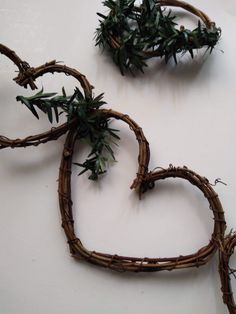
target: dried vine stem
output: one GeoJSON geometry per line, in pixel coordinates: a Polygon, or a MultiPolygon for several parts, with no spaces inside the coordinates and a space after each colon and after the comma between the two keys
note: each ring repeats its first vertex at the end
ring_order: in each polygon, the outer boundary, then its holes
{"type": "Polygon", "coordinates": [[[208,16],[208,15],[204,13],[204,12],[190,4],[186,2],[178,0],[160,0],[158,1],[161,6],[178,7],[183,9],[199,17],[205,25],[209,28],[211,27],[212,23],[214,23],[208,16]]]}
{"type": "Polygon", "coordinates": [[[72,208],[71,189],[71,167],[75,142],[79,135],[72,131],[68,133],[61,162],[59,177],[59,200],[62,219],[62,223],[69,245],[71,254],[76,258],[85,260],[93,264],[119,271],[144,272],[148,272],[164,270],[169,270],[201,266],[207,263],[215,253],[217,249],[216,239],[221,240],[224,238],[224,233],[226,225],[224,217],[224,212],[218,196],[206,178],[199,175],[185,167],[181,168],[170,167],[153,173],[148,173],[149,149],[146,139],[141,137],[141,130],[136,123],[127,116],[110,111],[106,112],[113,117],[120,119],[131,125],[132,129],[135,133],[140,147],[139,152],[142,152],[142,159],[139,155],[139,169],[138,173],[143,174],[137,176],[131,188],[135,188],[142,192],[146,191],[148,188],[152,188],[156,181],[172,177],[174,178],[178,177],[186,180],[200,189],[208,201],[214,217],[214,228],[213,233],[208,245],[203,247],[193,254],[183,256],[164,258],[143,258],[114,255],[87,250],[75,233],[72,208]]]}
{"type": "Polygon", "coordinates": [[[84,75],[77,70],[66,66],[56,62],[55,60],[54,60],[35,68],[29,68],[28,70],[23,72],[19,72],[19,76],[14,79],[18,85],[22,86],[27,87],[31,80],[35,81],[38,77],[42,76],[48,73],[54,74],[55,73],[64,73],[65,75],[74,77],[80,84],[84,91],[86,97],[91,97],[92,95],[92,91],[93,87],[88,81],[85,75],[84,75]]]}
{"type": "MultiPolygon", "coordinates": [[[[19,73],[23,73],[22,74],[28,71],[30,67],[28,63],[27,62],[22,60],[14,51],[0,43],[0,54],[2,54],[6,56],[9,59],[18,67],[19,73]]],[[[29,79],[29,84],[32,90],[36,89],[37,87],[34,83],[32,79],[29,79]]]]}
{"type": "Polygon", "coordinates": [[[136,190],[137,192],[141,192],[141,188],[143,181],[147,174],[148,170],[148,166],[150,158],[150,153],[149,144],[143,132],[141,127],[133,120],[127,115],[125,114],[120,113],[110,109],[101,109],[100,112],[109,118],[113,118],[124,122],[129,125],[130,128],[134,133],[138,142],[139,147],[138,160],[138,170],[136,174],[136,177],[133,182],[130,188],[136,190]]]}
{"type": "Polygon", "coordinates": [[[230,268],[230,259],[234,252],[234,251],[236,244],[236,235],[235,233],[233,234],[229,234],[224,240],[219,242],[219,262],[220,260],[219,267],[219,273],[220,273],[223,296],[223,300],[224,302],[227,306],[230,314],[236,314],[236,305],[233,294],[231,283],[231,275],[234,275],[234,279],[236,270],[234,268],[234,270],[230,268]]]}
{"type": "Polygon", "coordinates": [[[68,131],[76,122],[76,120],[74,120],[69,123],[65,123],[60,126],[55,128],[50,128],[52,129],[48,131],[37,135],[29,136],[23,139],[10,139],[4,136],[0,136],[0,149],[3,149],[8,147],[13,148],[25,147],[32,146],[37,146],[43,143],[45,143],[49,141],[56,140],[68,131]]]}
{"type": "MultiPolygon", "coordinates": [[[[18,76],[14,79],[18,85],[22,86],[27,88],[28,84],[32,89],[36,89],[37,87],[34,82],[37,78],[44,75],[48,73],[63,73],[67,76],[72,76],[79,82],[83,89],[86,97],[91,97],[93,88],[88,81],[85,76],[78,71],[65,65],[59,64],[54,60],[38,67],[34,68],[29,66],[27,62],[21,60],[15,52],[4,45],[0,44],[0,53],[4,55],[14,63],[18,67],[19,71],[18,76]]],[[[5,136],[0,135],[0,149],[9,147],[11,148],[33,146],[37,146],[42,143],[45,143],[49,141],[58,139],[62,135],[64,134],[74,125],[75,121],[70,122],[72,123],[65,123],[58,127],[52,128],[48,131],[43,133],[27,137],[23,139],[11,139],[5,136]]]]}

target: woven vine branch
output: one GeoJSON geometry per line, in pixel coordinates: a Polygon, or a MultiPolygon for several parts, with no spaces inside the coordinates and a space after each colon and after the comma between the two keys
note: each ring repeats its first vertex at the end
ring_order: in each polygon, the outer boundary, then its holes
{"type": "MultiPolygon", "coordinates": [[[[30,68],[29,64],[25,61],[22,60],[14,51],[0,43],[0,54],[2,54],[6,56],[9,59],[18,67],[19,73],[23,73],[22,74],[28,71],[30,68]]],[[[29,84],[32,90],[37,88],[32,79],[29,80],[29,84]]]]}
{"type": "Polygon", "coordinates": [[[166,62],[173,57],[177,65],[177,54],[189,52],[192,58],[194,57],[194,50],[206,47],[211,52],[219,40],[221,33],[221,29],[216,27],[215,25],[205,13],[191,5],[185,2],[177,0],[142,0],[141,5],[135,5],[136,0],[107,0],[103,2],[105,7],[109,9],[107,16],[98,12],[100,23],[96,31],[96,44],[108,50],[111,54],[114,62],[120,69],[122,76],[128,70],[132,71],[136,69],[143,72],[143,68],[147,65],[145,60],[155,57],[164,57],[166,62]],[[176,17],[169,10],[168,14],[162,7],[164,6],[173,7],[179,7],[193,14],[199,18],[198,27],[191,31],[182,26],[178,30],[175,23],[176,17]]]}
{"type": "Polygon", "coordinates": [[[232,269],[230,266],[230,259],[234,252],[234,251],[236,244],[236,235],[235,233],[233,234],[229,234],[223,241],[219,242],[219,261],[220,259],[219,271],[221,279],[222,289],[221,287],[223,294],[223,300],[224,302],[227,306],[230,314],[236,314],[236,304],[235,302],[231,284],[231,278],[233,275],[235,280],[236,278],[236,269],[232,269]]]}

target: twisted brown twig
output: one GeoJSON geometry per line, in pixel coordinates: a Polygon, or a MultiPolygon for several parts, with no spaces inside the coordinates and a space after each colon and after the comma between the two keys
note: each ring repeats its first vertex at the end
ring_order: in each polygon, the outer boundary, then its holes
{"type": "MultiPolygon", "coordinates": [[[[85,76],[78,71],[65,65],[59,64],[54,60],[38,67],[34,68],[29,66],[27,62],[21,60],[21,58],[13,51],[4,45],[0,44],[0,53],[4,55],[8,58],[17,66],[19,71],[18,76],[14,79],[18,85],[22,86],[27,88],[28,84],[32,89],[36,89],[37,87],[34,82],[37,78],[44,75],[48,73],[64,73],[65,75],[74,77],[81,85],[84,91],[86,97],[91,97],[93,88],[88,81],[85,76]]],[[[0,135],[0,149],[9,147],[11,148],[33,146],[37,146],[42,143],[45,143],[49,141],[58,139],[62,135],[64,134],[74,125],[75,121],[70,122],[72,123],[65,123],[58,127],[52,128],[48,131],[43,133],[27,137],[23,139],[10,139],[6,136],[0,135]]]]}
{"type": "MultiPolygon", "coordinates": [[[[0,54],[2,54],[6,56],[8,58],[18,67],[19,73],[23,73],[22,74],[28,71],[30,68],[29,64],[25,61],[24,61],[12,50],[6,46],[5,46],[2,44],[0,44],[0,54]]],[[[37,88],[32,79],[30,79],[29,82],[29,84],[32,90],[36,89],[37,88]]]]}
{"type": "Polygon", "coordinates": [[[195,15],[196,16],[198,16],[207,27],[210,28],[213,22],[212,21],[208,16],[208,15],[204,13],[204,12],[190,4],[186,2],[178,0],[159,0],[158,3],[162,6],[180,7],[181,8],[195,15]]]}
{"type": "Polygon", "coordinates": [[[220,262],[219,267],[219,273],[220,273],[223,296],[223,300],[224,302],[227,306],[230,314],[236,314],[236,306],[231,285],[231,280],[230,276],[233,275],[235,279],[235,274],[236,270],[231,269],[229,263],[230,265],[230,259],[234,252],[234,251],[236,244],[236,235],[235,233],[233,234],[229,234],[224,240],[219,242],[219,258],[220,262]]]}
{"type": "Polygon", "coordinates": [[[216,240],[222,240],[224,237],[224,233],[226,225],[224,217],[224,212],[218,196],[207,179],[184,167],[180,167],[176,168],[172,166],[153,173],[148,173],[149,151],[149,146],[137,124],[127,116],[109,110],[103,112],[114,118],[120,119],[131,125],[139,143],[139,169],[137,177],[131,187],[143,192],[152,187],[156,181],[172,177],[176,177],[184,179],[196,186],[201,190],[208,201],[214,217],[214,229],[209,244],[203,247],[196,252],[190,255],[166,258],[143,258],[114,255],[87,250],[75,233],[72,208],[71,191],[71,168],[75,141],[79,135],[72,130],[68,133],[61,162],[59,177],[59,200],[62,219],[62,224],[67,238],[71,253],[76,258],[83,259],[91,263],[118,271],[145,272],[177,269],[202,266],[209,261],[217,249],[216,240]]]}
{"type": "Polygon", "coordinates": [[[78,70],[68,67],[53,60],[38,67],[34,68],[29,67],[27,71],[21,72],[19,72],[19,75],[14,79],[18,85],[22,86],[27,87],[31,80],[35,81],[38,77],[42,76],[48,73],[54,74],[55,73],[64,73],[65,75],[74,77],[81,85],[82,89],[83,87],[84,92],[87,97],[91,97],[92,93],[93,86],[91,85],[90,84],[86,78],[87,77],[78,71],[78,70]]]}
{"type": "Polygon", "coordinates": [[[25,147],[32,146],[37,146],[43,143],[45,143],[49,141],[56,140],[68,131],[76,122],[76,120],[74,120],[69,123],[65,123],[58,127],[54,128],[46,132],[31,136],[29,136],[23,139],[10,139],[4,136],[0,136],[0,149],[3,149],[8,147],[13,148],[25,147]]]}

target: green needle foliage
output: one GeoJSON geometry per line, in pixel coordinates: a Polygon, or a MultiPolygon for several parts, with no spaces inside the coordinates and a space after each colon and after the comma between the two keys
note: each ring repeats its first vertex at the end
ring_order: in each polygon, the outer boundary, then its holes
{"type": "Polygon", "coordinates": [[[91,145],[91,150],[85,162],[81,164],[79,163],[74,163],[77,165],[84,168],[80,173],[81,174],[87,171],[92,171],[88,178],[92,180],[97,180],[100,175],[105,173],[109,160],[116,160],[111,145],[117,145],[116,141],[119,140],[119,136],[115,133],[118,131],[109,127],[110,120],[105,114],[98,110],[104,103],[102,94],[94,98],[86,98],[77,87],[72,96],[67,96],[63,87],[61,96],[56,93],[44,93],[43,89],[33,96],[29,97],[19,96],[16,99],[25,105],[32,112],[35,117],[39,119],[37,109],[48,115],[48,120],[52,123],[55,119],[58,123],[60,115],[64,112],[66,114],[68,122],[76,118],[78,122],[78,137],[84,139],[91,145]]]}
{"type": "Polygon", "coordinates": [[[143,67],[147,66],[146,60],[152,57],[164,57],[166,64],[172,56],[177,64],[177,54],[189,52],[192,58],[194,57],[193,49],[198,49],[205,46],[211,52],[221,36],[221,30],[212,23],[211,27],[207,27],[199,21],[197,28],[190,30],[186,29],[182,26],[177,30],[175,20],[176,18],[169,9],[167,13],[161,7],[156,0],[142,0],[141,5],[137,7],[134,0],[107,0],[102,3],[109,9],[108,15],[97,13],[100,18],[99,22],[100,24],[96,31],[96,45],[107,49],[111,52],[114,62],[120,69],[122,76],[126,69],[131,70],[136,69],[143,72],[143,67]]]}

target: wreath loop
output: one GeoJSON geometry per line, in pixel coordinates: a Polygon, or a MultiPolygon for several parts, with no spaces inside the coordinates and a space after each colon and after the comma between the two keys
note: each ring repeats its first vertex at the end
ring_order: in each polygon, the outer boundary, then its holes
{"type": "Polygon", "coordinates": [[[106,48],[111,52],[113,60],[120,69],[122,76],[128,68],[132,73],[133,68],[143,72],[143,67],[147,66],[146,60],[155,57],[165,57],[166,64],[172,56],[177,64],[177,54],[182,53],[189,52],[193,59],[195,50],[206,46],[211,52],[219,40],[221,33],[221,29],[216,26],[204,12],[185,2],[177,0],[142,0],[141,5],[135,6],[135,0],[106,0],[103,5],[110,9],[108,15],[98,14],[101,19],[99,27],[96,33],[96,45],[106,48]],[[176,16],[172,15],[170,10],[167,14],[164,14],[163,6],[180,7],[200,18],[197,28],[191,31],[182,26],[177,30],[175,20],[176,16]]]}
{"type": "Polygon", "coordinates": [[[71,193],[71,170],[74,147],[77,139],[80,135],[72,130],[68,133],[66,140],[59,173],[59,201],[63,227],[67,238],[71,253],[76,258],[83,259],[93,264],[119,271],[144,272],[179,269],[193,267],[198,267],[207,263],[215,253],[218,247],[216,241],[221,241],[224,237],[224,233],[226,225],[224,216],[224,212],[218,196],[207,179],[184,167],[175,167],[171,166],[167,169],[162,169],[152,173],[148,173],[149,151],[148,143],[142,137],[144,136],[137,124],[127,116],[118,113],[111,110],[107,111],[102,112],[114,118],[122,120],[132,126],[132,129],[135,133],[139,143],[139,151],[143,154],[138,157],[139,171],[142,176],[137,175],[133,185],[130,187],[138,189],[142,193],[146,191],[148,187],[152,188],[154,183],[158,180],[169,178],[182,178],[199,188],[207,199],[214,216],[214,228],[209,244],[203,247],[196,252],[190,255],[166,258],[145,258],[131,257],[107,254],[88,250],[84,247],[80,239],[76,236],[74,228],[73,217],[71,193]],[[69,155],[64,153],[69,151],[69,155]]]}
{"type": "MultiPolygon", "coordinates": [[[[26,88],[29,85],[31,89],[38,89],[34,82],[37,78],[46,74],[47,73],[63,73],[68,76],[72,76],[79,82],[82,87],[84,91],[85,97],[92,98],[92,90],[93,88],[88,81],[85,76],[78,71],[65,65],[59,64],[54,60],[38,67],[33,68],[26,62],[21,60],[21,59],[15,52],[4,45],[0,44],[0,54],[4,55],[9,59],[17,66],[19,71],[18,76],[14,80],[17,84],[26,88]]],[[[6,136],[0,135],[0,149],[11,147],[11,148],[33,146],[37,146],[42,143],[57,139],[68,131],[77,121],[73,120],[72,121],[65,123],[60,126],[52,128],[49,131],[38,134],[37,135],[29,136],[23,139],[10,139],[6,136]]]]}
{"type": "Polygon", "coordinates": [[[231,283],[231,275],[233,275],[235,279],[236,278],[235,273],[236,273],[236,269],[232,269],[230,266],[230,259],[234,252],[234,251],[236,244],[236,235],[235,233],[233,234],[229,234],[224,240],[220,242],[219,249],[219,254],[220,260],[219,271],[221,279],[221,283],[222,287],[221,289],[223,293],[223,300],[224,302],[227,306],[230,314],[235,314],[236,312],[236,305],[233,294],[231,283]]]}

